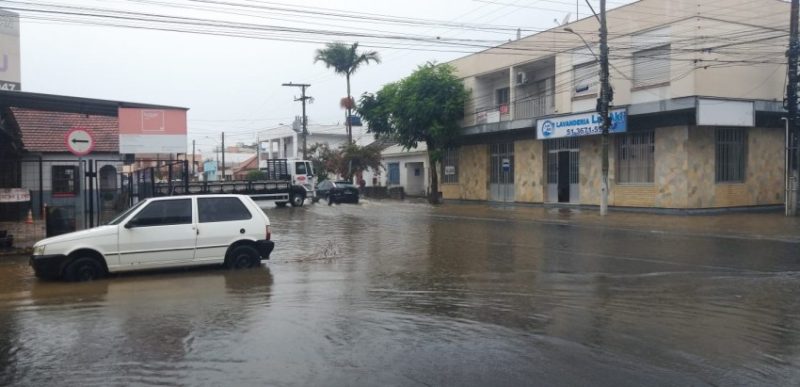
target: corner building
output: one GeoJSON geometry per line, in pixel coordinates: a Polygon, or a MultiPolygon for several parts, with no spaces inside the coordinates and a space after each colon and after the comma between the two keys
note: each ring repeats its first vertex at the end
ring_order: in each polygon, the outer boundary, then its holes
{"type": "MultiPolygon", "coordinates": [[[[609,206],[690,210],[716,208],[782,205],[784,199],[785,117],[784,100],[790,4],[776,0],[730,0],[723,2],[707,0],[643,0],[607,11],[610,54],[610,80],[614,93],[611,110],[614,123],[609,140],[609,206]]],[[[445,152],[441,167],[443,198],[451,200],[587,205],[600,205],[602,149],[596,105],[599,94],[599,22],[590,17],[449,62],[473,94],[466,107],[462,133],[457,146],[445,152]]]]}

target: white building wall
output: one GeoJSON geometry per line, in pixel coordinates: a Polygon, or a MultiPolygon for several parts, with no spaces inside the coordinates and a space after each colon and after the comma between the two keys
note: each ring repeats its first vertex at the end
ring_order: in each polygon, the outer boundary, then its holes
{"type": "Polygon", "coordinates": [[[412,154],[384,156],[383,161],[384,170],[381,177],[381,184],[389,187],[398,186],[398,185],[403,187],[407,195],[415,195],[420,196],[424,195],[429,191],[430,183],[430,172],[427,157],[427,153],[421,153],[417,152],[412,154]],[[389,163],[399,163],[399,184],[389,184],[389,163]],[[417,164],[421,165],[421,183],[416,185],[413,181],[414,179],[412,167],[417,164]],[[413,179],[409,183],[409,177],[413,179]]]}

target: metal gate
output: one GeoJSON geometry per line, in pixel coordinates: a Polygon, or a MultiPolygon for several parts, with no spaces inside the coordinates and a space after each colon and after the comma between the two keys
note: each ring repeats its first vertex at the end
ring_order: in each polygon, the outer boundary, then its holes
{"type": "Polygon", "coordinates": [[[490,144],[490,200],[500,202],[515,202],[514,171],[514,143],[502,143],[500,144],[490,144]]]}
{"type": "Polygon", "coordinates": [[[571,138],[563,138],[548,140],[544,141],[547,170],[547,202],[579,203],[580,199],[579,174],[579,139],[575,137],[571,138]]]}

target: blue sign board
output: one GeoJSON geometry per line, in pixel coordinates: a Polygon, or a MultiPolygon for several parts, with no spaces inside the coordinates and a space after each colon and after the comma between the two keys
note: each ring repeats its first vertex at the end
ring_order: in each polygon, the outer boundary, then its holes
{"type": "MultiPolygon", "coordinates": [[[[547,118],[537,120],[537,139],[545,139],[594,135],[602,133],[600,115],[595,112],[547,118]]],[[[623,108],[611,110],[609,113],[611,120],[610,133],[623,133],[627,131],[627,110],[623,108]]]]}

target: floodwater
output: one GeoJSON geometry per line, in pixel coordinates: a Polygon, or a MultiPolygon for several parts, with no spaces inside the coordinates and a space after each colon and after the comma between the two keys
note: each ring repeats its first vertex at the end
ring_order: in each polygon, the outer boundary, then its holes
{"type": "Polygon", "coordinates": [[[235,272],[211,268],[118,275],[94,283],[72,284],[36,281],[24,258],[0,257],[0,385],[222,385],[233,386],[468,385],[629,386],[654,385],[799,385],[800,373],[800,244],[794,241],[701,235],[527,220],[510,209],[485,206],[431,208],[427,205],[386,201],[334,206],[316,205],[293,209],[268,209],[277,246],[271,261],[256,269],[235,272]]]}

